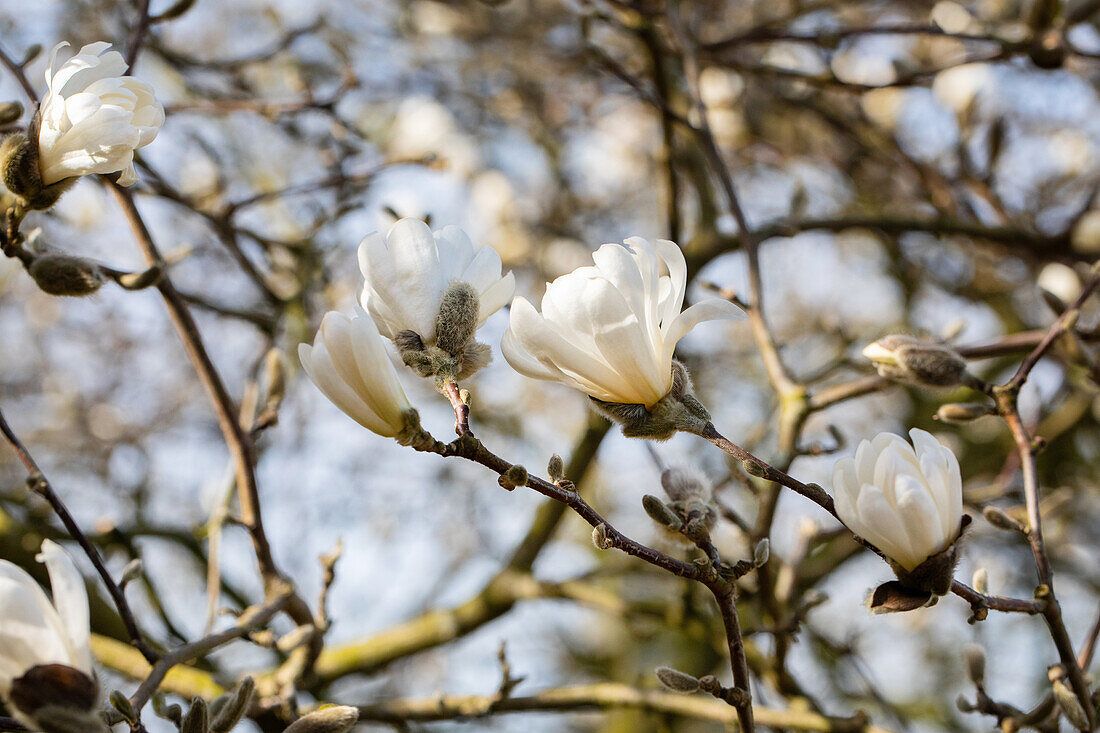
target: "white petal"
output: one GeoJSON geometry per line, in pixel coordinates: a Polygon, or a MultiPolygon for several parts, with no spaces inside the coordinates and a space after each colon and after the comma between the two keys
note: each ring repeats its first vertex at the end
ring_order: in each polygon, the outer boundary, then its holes
{"type": "Polygon", "coordinates": [[[910,476],[904,476],[899,479],[896,489],[897,493],[897,509],[904,525],[906,534],[915,557],[919,558],[918,562],[944,549],[947,543],[939,516],[939,511],[926,487],[916,479],[910,476]]]}
{"type": "Polygon", "coordinates": [[[54,663],[69,665],[73,664],[63,622],[46,595],[29,574],[10,562],[0,560],[0,695],[6,695],[13,679],[20,676],[32,666],[54,663]]]}
{"type": "Polygon", "coordinates": [[[484,323],[491,315],[505,306],[512,300],[515,292],[515,278],[513,272],[508,272],[505,276],[495,282],[488,288],[479,294],[479,323],[484,323]]]}
{"type": "Polygon", "coordinates": [[[93,672],[91,654],[89,647],[90,624],[88,596],[85,582],[71,558],[60,545],[47,539],[42,542],[40,554],[35,558],[46,565],[50,579],[54,605],[65,630],[73,666],[92,676],[93,672]]]}
{"type": "Polygon", "coordinates": [[[924,557],[917,557],[909,543],[908,537],[903,524],[895,508],[889,504],[879,487],[866,483],[861,489],[857,505],[859,518],[858,525],[851,528],[905,568],[911,571],[924,557]]]}

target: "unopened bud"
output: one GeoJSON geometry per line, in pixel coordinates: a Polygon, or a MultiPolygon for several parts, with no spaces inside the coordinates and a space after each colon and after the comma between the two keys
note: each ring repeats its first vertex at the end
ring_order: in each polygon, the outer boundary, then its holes
{"type": "Polygon", "coordinates": [[[466,346],[473,338],[479,323],[479,298],[477,290],[467,282],[456,280],[450,284],[441,299],[440,308],[436,321],[436,345],[444,351],[455,356],[460,355],[466,346]]]}
{"type": "Polygon", "coordinates": [[[1021,524],[1010,516],[1000,508],[993,506],[985,506],[982,511],[983,517],[992,525],[997,528],[1005,530],[1018,531],[1022,532],[1023,528],[1021,524]]]}
{"type": "Polygon", "coordinates": [[[661,666],[655,670],[656,677],[663,686],[671,691],[681,693],[693,693],[699,690],[699,679],[684,672],[668,667],[661,666]]]}
{"type": "Polygon", "coordinates": [[[647,494],[643,496],[642,503],[644,509],[651,519],[664,526],[677,531],[682,527],[682,520],[674,511],[657,497],[652,495],[647,494]]]}
{"type": "Polygon", "coordinates": [[[25,199],[37,196],[41,191],[43,186],[38,163],[37,146],[25,133],[19,132],[6,136],[0,144],[0,179],[10,192],[25,199]]]}
{"type": "Polygon", "coordinates": [[[358,708],[347,706],[332,706],[311,713],[303,717],[285,729],[284,733],[347,733],[357,722],[359,717],[358,708]]]}
{"type": "Polygon", "coordinates": [[[1088,719],[1084,709],[1077,697],[1066,685],[1061,679],[1057,679],[1052,682],[1052,692],[1057,703],[1068,721],[1079,730],[1086,731],[1090,729],[1088,719]]]}
{"type": "Polygon", "coordinates": [[[547,470],[548,475],[553,482],[557,482],[564,478],[564,462],[560,455],[555,453],[551,457],[548,463],[547,470]]]}
{"type": "Polygon", "coordinates": [[[974,571],[972,579],[972,585],[976,591],[984,595],[988,595],[988,572],[986,568],[981,567],[974,571]]]}
{"type": "Polygon", "coordinates": [[[192,700],[190,709],[182,722],[180,729],[180,733],[208,733],[208,711],[206,703],[204,699],[196,696],[192,700]]]}
{"type": "Polygon", "coordinates": [[[41,709],[34,714],[33,719],[36,724],[34,730],[39,730],[45,733],[110,733],[105,723],[98,713],[91,711],[84,711],[73,708],[52,705],[41,709]]]}
{"type": "Polygon", "coordinates": [[[770,540],[767,538],[763,538],[755,546],[753,554],[753,562],[755,566],[759,567],[767,563],[770,556],[770,540]]]}
{"type": "Polygon", "coordinates": [[[606,524],[600,523],[593,529],[592,536],[592,540],[595,547],[600,550],[606,550],[612,548],[612,543],[608,535],[606,524]]]}
{"type": "Polygon", "coordinates": [[[985,666],[985,655],[983,650],[979,647],[975,645],[969,645],[964,649],[963,656],[967,671],[968,676],[976,685],[980,685],[984,682],[985,666]]]}
{"type": "Polygon", "coordinates": [[[24,109],[22,104],[16,101],[8,101],[10,102],[0,103],[0,126],[4,126],[9,125],[17,121],[22,116],[24,109]]]}
{"type": "Polygon", "coordinates": [[[106,280],[98,266],[87,260],[63,254],[47,254],[36,257],[27,271],[41,290],[51,295],[76,297],[89,295],[97,291],[106,280]]]}
{"type": "Polygon", "coordinates": [[[742,468],[747,474],[760,478],[767,478],[767,470],[756,462],[748,459],[746,459],[741,462],[742,468]]]}
{"type": "Polygon", "coordinates": [[[956,706],[959,711],[965,713],[974,712],[975,708],[973,704],[967,700],[966,696],[959,695],[956,700],[956,706]]]}
{"type": "Polygon", "coordinates": [[[134,708],[127,697],[120,690],[113,690],[109,696],[109,702],[122,716],[127,721],[135,721],[136,719],[134,708]]]}
{"type": "Polygon", "coordinates": [[[709,502],[713,496],[713,489],[709,481],[699,471],[681,465],[664,470],[661,476],[662,487],[670,499],[677,502],[709,502]]]}
{"type": "Polygon", "coordinates": [[[518,486],[526,486],[529,476],[527,471],[522,465],[513,465],[503,474],[499,477],[498,482],[502,487],[508,490],[513,490],[518,486]]]}
{"type": "Polygon", "coordinates": [[[995,414],[996,410],[992,406],[979,403],[948,403],[940,406],[935,414],[935,419],[950,423],[966,423],[982,417],[995,414]]]}
{"type": "Polygon", "coordinates": [[[119,583],[120,587],[124,587],[135,580],[141,577],[143,570],[143,564],[140,558],[135,558],[128,563],[122,572],[119,583]]]}
{"type": "Polygon", "coordinates": [[[219,707],[210,724],[210,733],[229,733],[241,720],[249,708],[255,691],[255,683],[251,677],[246,677],[238,683],[236,688],[225,700],[224,704],[219,707]]]}
{"type": "Polygon", "coordinates": [[[966,361],[951,348],[905,335],[889,335],[871,344],[862,351],[863,355],[872,361],[881,376],[894,380],[928,386],[945,387],[959,384],[966,370],[966,361]]]}

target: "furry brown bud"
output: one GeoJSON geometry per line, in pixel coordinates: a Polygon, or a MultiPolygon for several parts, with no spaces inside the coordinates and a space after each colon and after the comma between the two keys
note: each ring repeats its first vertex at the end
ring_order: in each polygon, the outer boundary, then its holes
{"type": "Polygon", "coordinates": [[[982,509],[982,514],[986,521],[996,528],[1005,530],[1023,532],[1024,528],[1018,521],[1014,519],[1003,510],[994,506],[987,506],[982,509]]]}
{"type": "Polygon", "coordinates": [[[704,476],[696,470],[681,466],[676,466],[663,471],[661,477],[662,487],[670,499],[677,502],[709,502],[713,496],[713,488],[704,476]]]}
{"type": "Polygon", "coordinates": [[[225,702],[217,710],[210,724],[210,733],[229,733],[240,721],[247,711],[255,692],[255,683],[251,677],[246,677],[240,681],[235,689],[227,698],[223,698],[225,702]]]}
{"type": "Polygon", "coordinates": [[[985,416],[996,414],[996,410],[992,406],[979,403],[949,403],[939,407],[935,415],[936,419],[950,423],[966,423],[985,416]]]}
{"type": "Polygon", "coordinates": [[[190,709],[182,722],[180,729],[180,733],[208,733],[208,709],[205,700],[199,696],[192,699],[190,709]]]}
{"type": "Polygon", "coordinates": [[[89,295],[97,291],[105,281],[104,275],[97,265],[84,259],[62,254],[45,254],[35,258],[27,271],[41,290],[51,295],[77,297],[89,295]]]}
{"type": "Polygon", "coordinates": [[[949,347],[905,335],[889,335],[871,344],[862,351],[863,355],[872,361],[880,375],[892,380],[933,387],[945,387],[959,385],[966,371],[966,362],[958,353],[949,347]]]}
{"type": "Polygon", "coordinates": [[[4,126],[9,125],[19,120],[23,113],[24,109],[21,103],[15,101],[8,101],[10,102],[0,103],[0,126],[4,126]]]}
{"type": "Polygon", "coordinates": [[[479,298],[477,290],[467,282],[456,280],[450,284],[442,297],[436,321],[436,345],[446,352],[454,356],[460,355],[473,338],[479,324],[479,298]]]}
{"type": "Polygon", "coordinates": [[[964,649],[963,656],[967,671],[968,677],[977,685],[983,684],[985,671],[985,655],[983,650],[979,647],[975,645],[969,645],[964,649]]]}
{"type": "Polygon", "coordinates": [[[754,549],[753,558],[753,562],[755,566],[759,567],[767,563],[767,562],[770,557],[770,542],[768,538],[762,538],[757,544],[754,549]]]}
{"type": "Polygon", "coordinates": [[[592,534],[592,540],[595,547],[600,550],[605,550],[610,549],[613,545],[608,535],[606,524],[601,523],[594,528],[592,534]]]}
{"type": "Polygon", "coordinates": [[[682,521],[678,515],[668,506],[654,495],[645,494],[642,500],[643,507],[649,517],[658,523],[673,530],[679,530],[682,525],[682,521]]]}
{"type": "Polygon", "coordinates": [[[555,453],[551,457],[548,463],[547,470],[548,475],[552,481],[556,482],[559,481],[565,477],[564,466],[564,462],[560,455],[555,453]]]}
{"type": "Polygon", "coordinates": [[[1055,700],[1069,722],[1076,728],[1083,731],[1090,730],[1088,719],[1085,711],[1077,697],[1060,678],[1052,681],[1052,690],[1055,700]]]}

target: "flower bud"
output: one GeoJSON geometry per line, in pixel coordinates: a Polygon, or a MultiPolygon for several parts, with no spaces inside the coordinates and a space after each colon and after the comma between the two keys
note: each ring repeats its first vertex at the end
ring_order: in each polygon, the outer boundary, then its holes
{"type": "Polygon", "coordinates": [[[527,471],[522,465],[512,465],[506,472],[499,477],[498,481],[501,486],[509,491],[514,489],[518,486],[526,486],[529,477],[527,471]]]}
{"type": "Polygon", "coordinates": [[[658,523],[670,529],[678,531],[682,525],[682,521],[678,515],[668,506],[654,495],[645,494],[642,500],[643,507],[649,517],[658,523]]]}
{"type": "Polygon", "coordinates": [[[864,356],[872,361],[880,375],[892,380],[927,386],[945,387],[958,385],[966,371],[966,361],[951,348],[905,335],[889,335],[867,346],[862,352],[864,356]]]}
{"type": "Polygon", "coordinates": [[[122,716],[126,721],[133,721],[136,719],[134,709],[128,698],[120,690],[113,690],[109,696],[109,702],[122,716]]]}
{"type": "Polygon", "coordinates": [[[697,692],[699,689],[699,679],[684,672],[668,667],[663,666],[656,669],[655,673],[659,681],[663,686],[671,691],[685,694],[697,692]]]}
{"type": "Polygon", "coordinates": [[[17,121],[22,116],[24,109],[22,105],[17,101],[8,101],[10,102],[0,103],[0,126],[4,126],[9,125],[17,121]]]}
{"type": "Polygon", "coordinates": [[[985,668],[985,655],[983,650],[979,647],[975,645],[969,645],[964,649],[963,656],[967,671],[968,676],[976,685],[980,685],[984,682],[985,668]]]}
{"type": "Polygon", "coordinates": [[[41,290],[51,295],[77,297],[89,295],[97,291],[105,281],[105,277],[97,265],[87,260],[63,254],[45,254],[35,258],[27,271],[41,290]]]}
{"type": "Polygon", "coordinates": [[[453,355],[458,355],[472,339],[478,326],[479,304],[478,294],[475,288],[468,283],[457,280],[451,282],[441,299],[439,311],[436,320],[436,345],[453,355]]]}
{"type": "Polygon", "coordinates": [[[675,466],[662,472],[661,479],[662,487],[670,499],[676,502],[709,502],[713,497],[713,489],[708,480],[697,470],[683,466],[675,466]]]}
{"type": "Polygon", "coordinates": [[[332,706],[311,713],[303,717],[285,729],[284,733],[348,733],[358,720],[359,714],[356,708],[348,706],[332,706]]]}
{"type": "Polygon", "coordinates": [[[33,719],[35,725],[34,729],[46,733],[111,733],[98,713],[91,711],[79,710],[74,708],[54,706],[47,706],[36,712],[33,719]]]}
{"type": "Polygon", "coordinates": [[[948,403],[940,406],[935,414],[937,420],[950,423],[966,423],[985,416],[996,414],[996,409],[989,405],[978,403],[948,403]]]}

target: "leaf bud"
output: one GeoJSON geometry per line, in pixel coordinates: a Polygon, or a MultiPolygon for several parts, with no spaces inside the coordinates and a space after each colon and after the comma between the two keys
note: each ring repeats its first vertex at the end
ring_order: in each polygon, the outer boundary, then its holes
{"type": "Polygon", "coordinates": [[[12,124],[19,120],[23,113],[24,109],[21,103],[17,101],[11,101],[0,103],[0,126],[4,126],[12,124]]]}
{"type": "Polygon", "coordinates": [[[940,406],[935,414],[935,419],[949,423],[966,423],[985,416],[996,414],[996,409],[989,405],[978,403],[948,403],[940,406]]]}
{"type": "Polygon", "coordinates": [[[976,591],[984,595],[988,595],[988,572],[985,567],[976,568],[972,578],[972,585],[976,591]]]}
{"type": "Polygon", "coordinates": [[[226,702],[219,708],[210,724],[210,733],[229,733],[240,721],[246,713],[251,702],[255,691],[255,683],[251,677],[245,677],[238,684],[232,693],[226,698],[226,702]]]}
{"type": "Polygon", "coordinates": [[[671,691],[681,693],[693,693],[699,690],[699,679],[686,673],[666,666],[656,668],[655,673],[659,681],[663,686],[671,691]]]}
{"type": "Polygon", "coordinates": [[[753,555],[753,562],[756,567],[760,567],[767,563],[770,556],[770,540],[765,537],[756,544],[753,555]]]}
{"type": "Polygon", "coordinates": [[[709,503],[713,497],[713,489],[710,483],[700,472],[685,466],[676,466],[662,471],[661,478],[662,487],[669,498],[676,502],[696,502],[709,503]]]}
{"type": "Polygon", "coordinates": [[[606,550],[611,548],[613,544],[608,534],[606,524],[600,523],[593,529],[592,536],[592,540],[595,547],[600,550],[606,550]]]}
{"type": "Polygon", "coordinates": [[[97,291],[105,281],[104,275],[98,266],[87,260],[63,254],[45,254],[35,258],[27,271],[41,290],[51,295],[79,297],[89,295],[97,291]]]}
{"type": "Polygon", "coordinates": [[[358,722],[359,714],[357,708],[348,706],[331,706],[311,713],[301,718],[285,729],[284,733],[346,733],[358,722]]]}
{"type": "Polygon", "coordinates": [[[756,462],[748,459],[746,459],[741,462],[742,468],[746,474],[759,478],[767,478],[767,470],[756,462]]]}
{"type": "Polygon", "coordinates": [[[203,698],[196,696],[192,700],[190,709],[181,724],[180,733],[208,733],[208,711],[206,703],[203,698]]]}
{"type": "Polygon", "coordinates": [[[564,462],[560,455],[555,453],[551,457],[548,463],[547,470],[548,475],[553,482],[557,482],[564,478],[564,462]]]}
{"type": "Polygon", "coordinates": [[[1090,729],[1086,713],[1077,697],[1061,679],[1055,679],[1052,683],[1052,690],[1054,698],[1068,721],[1079,730],[1086,731],[1090,729]]]}
{"type": "Polygon", "coordinates": [[[985,506],[982,511],[983,518],[993,526],[999,529],[1006,530],[1023,532],[1024,529],[1022,525],[1003,510],[994,506],[985,506]]]}
{"type": "Polygon", "coordinates": [[[109,702],[123,717],[127,721],[132,722],[136,720],[135,712],[129,699],[120,690],[113,690],[109,696],[109,702]]]}
{"type": "Polygon", "coordinates": [[[897,334],[884,337],[866,347],[861,353],[872,362],[881,376],[897,381],[932,387],[947,387],[959,385],[966,371],[966,362],[957,352],[949,347],[905,335],[897,334]]]}

